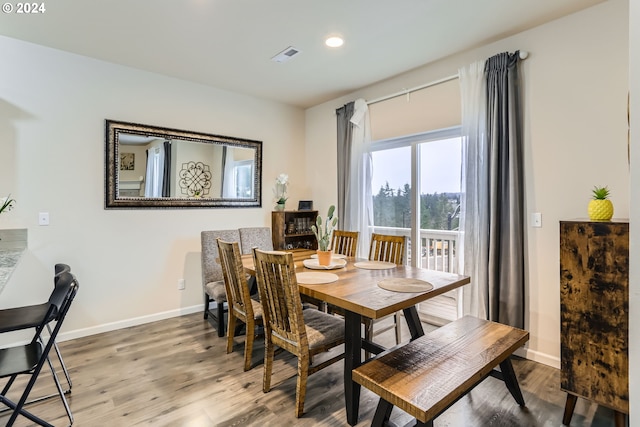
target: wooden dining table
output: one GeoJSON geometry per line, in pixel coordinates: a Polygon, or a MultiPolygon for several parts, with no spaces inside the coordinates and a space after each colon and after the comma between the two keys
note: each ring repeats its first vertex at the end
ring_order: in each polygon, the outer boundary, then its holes
{"type": "MultiPolygon", "coordinates": [[[[364,318],[379,319],[399,311],[403,311],[412,339],[425,335],[415,306],[419,303],[470,283],[470,279],[466,276],[404,265],[383,269],[372,269],[360,268],[354,265],[357,261],[367,261],[353,258],[346,258],[346,266],[329,270],[307,269],[302,262],[316,252],[308,250],[292,250],[297,273],[325,271],[338,275],[338,280],[331,283],[315,284],[298,283],[300,294],[344,310],[345,332],[344,386],[347,420],[350,425],[355,425],[358,420],[360,393],[360,385],[352,381],[352,370],[363,364],[362,349],[374,354],[378,354],[387,349],[363,339],[361,325],[364,318]],[[400,292],[383,289],[378,284],[386,279],[414,279],[431,283],[434,287],[430,290],[418,292],[400,292]]],[[[256,275],[252,255],[243,255],[243,265],[247,274],[256,275]]]]}

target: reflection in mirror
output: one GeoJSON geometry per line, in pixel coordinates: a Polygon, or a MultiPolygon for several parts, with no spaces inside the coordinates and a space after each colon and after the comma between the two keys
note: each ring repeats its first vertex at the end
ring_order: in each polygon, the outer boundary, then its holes
{"type": "Polygon", "coordinates": [[[136,124],[106,120],[106,187],[105,208],[218,207],[261,207],[261,173],[262,143],[258,141],[136,124]]]}

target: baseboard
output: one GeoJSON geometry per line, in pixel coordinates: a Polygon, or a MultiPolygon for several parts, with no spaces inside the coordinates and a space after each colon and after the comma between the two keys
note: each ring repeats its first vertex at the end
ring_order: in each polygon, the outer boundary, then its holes
{"type": "Polygon", "coordinates": [[[558,369],[560,369],[560,358],[544,353],[529,349],[524,347],[517,349],[514,353],[515,355],[530,360],[558,369]]]}
{"type": "Polygon", "coordinates": [[[204,304],[188,307],[153,314],[124,320],[71,331],[64,332],[59,334],[57,341],[60,342],[112,331],[153,322],[166,319],[204,311],[204,304]]]}

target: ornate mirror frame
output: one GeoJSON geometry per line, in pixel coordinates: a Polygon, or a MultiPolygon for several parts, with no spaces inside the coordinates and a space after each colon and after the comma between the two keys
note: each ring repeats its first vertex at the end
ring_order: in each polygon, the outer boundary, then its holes
{"type": "MultiPolygon", "coordinates": [[[[117,121],[106,119],[105,124],[105,209],[170,208],[226,208],[261,207],[261,190],[262,142],[258,141],[168,128],[117,121]],[[252,190],[250,197],[236,197],[200,196],[199,191],[192,195],[173,197],[147,197],[139,195],[124,195],[125,191],[120,189],[120,138],[152,138],[167,141],[221,145],[225,154],[229,148],[241,148],[255,150],[254,157],[248,161],[253,165],[252,190]]],[[[204,173],[211,175],[207,165],[204,173]]],[[[192,161],[190,167],[201,163],[192,161]]],[[[184,163],[181,173],[186,170],[184,163]]],[[[216,172],[221,173],[222,168],[216,172]]],[[[215,165],[212,169],[218,169],[215,165]]],[[[138,159],[142,161],[147,159],[138,159]]]]}

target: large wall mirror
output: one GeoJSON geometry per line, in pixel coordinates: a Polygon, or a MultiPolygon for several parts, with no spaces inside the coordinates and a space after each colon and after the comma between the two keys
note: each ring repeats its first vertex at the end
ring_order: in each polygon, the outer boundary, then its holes
{"type": "Polygon", "coordinates": [[[258,141],[110,120],[106,120],[105,208],[185,208],[218,207],[261,207],[261,184],[262,142],[258,141]]]}

